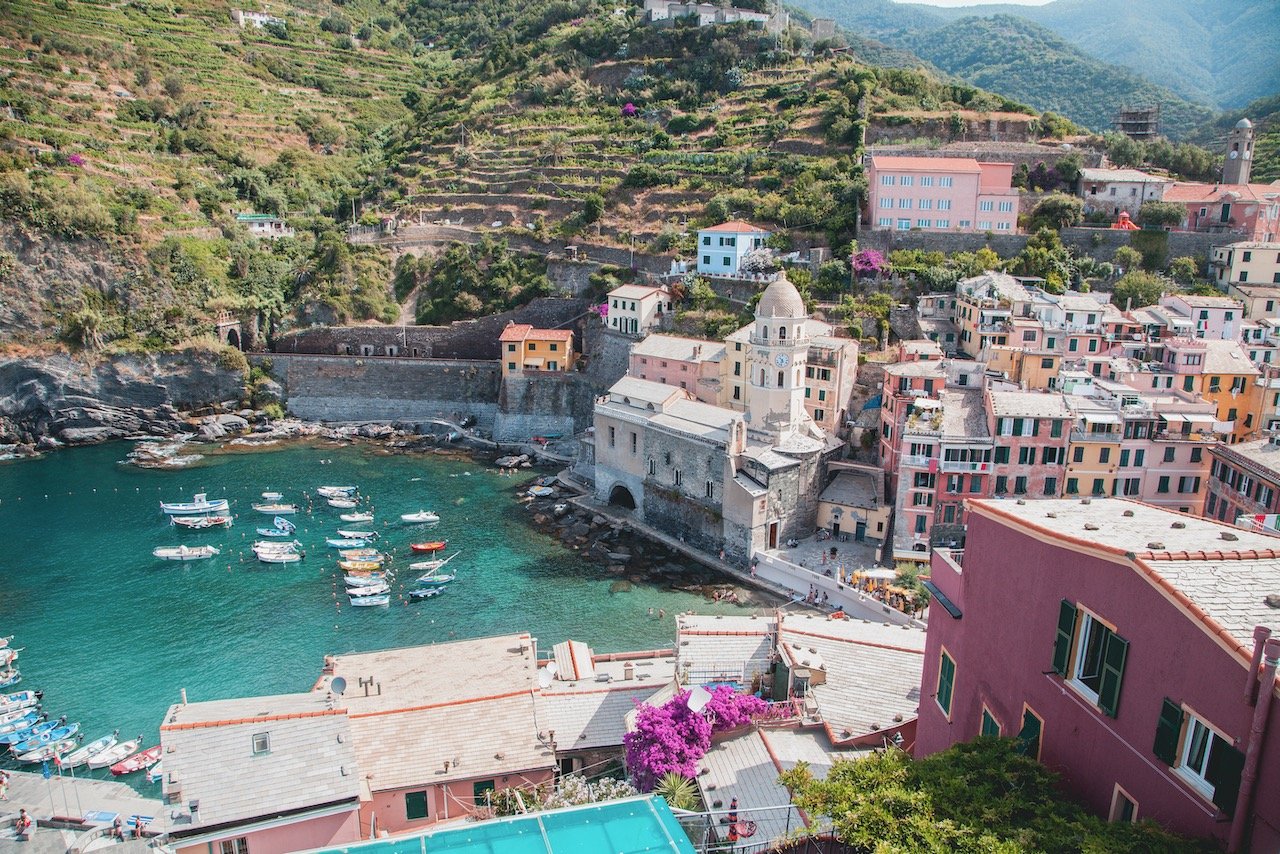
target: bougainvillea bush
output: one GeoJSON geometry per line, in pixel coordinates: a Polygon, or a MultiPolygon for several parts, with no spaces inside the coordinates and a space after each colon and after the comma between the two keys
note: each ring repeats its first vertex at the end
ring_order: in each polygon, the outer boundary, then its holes
{"type": "Polygon", "coordinates": [[[712,734],[732,729],[750,722],[754,716],[765,713],[769,705],[758,697],[736,693],[729,686],[719,686],[712,694],[711,699],[701,712],[694,712],[688,708],[689,690],[680,691],[661,706],[640,705],[635,730],[624,735],[627,766],[634,784],[641,792],[650,792],[664,774],[672,772],[688,778],[696,777],[698,762],[710,747],[712,734]]]}

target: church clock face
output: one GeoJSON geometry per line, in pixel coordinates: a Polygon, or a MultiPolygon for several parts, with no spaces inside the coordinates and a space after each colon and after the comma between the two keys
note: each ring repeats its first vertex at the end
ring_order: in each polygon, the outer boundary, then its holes
{"type": "Polygon", "coordinates": [[[789,363],[789,357],[785,354],[778,354],[775,358],[775,364],[780,368],[785,368],[789,363]]]}
{"type": "Polygon", "coordinates": [[[1238,152],[1234,150],[1229,152],[1229,158],[1232,159],[1236,159],[1238,156],[1238,152]]]}

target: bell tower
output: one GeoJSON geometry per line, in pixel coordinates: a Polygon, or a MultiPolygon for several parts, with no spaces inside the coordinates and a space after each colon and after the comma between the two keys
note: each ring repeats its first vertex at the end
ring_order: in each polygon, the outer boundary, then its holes
{"type": "Polygon", "coordinates": [[[1242,118],[1228,134],[1226,154],[1222,176],[1222,184],[1239,185],[1249,183],[1251,169],[1254,138],[1254,129],[1248,118],[1242,118]]]}
{"type": "Polygon", "coordinates": [[[805,330],[808,314],[801,295],[781,271],[777,277],[765,290],[758,304],[750,339],[752,350],[746,394],[746,405],[750,432],[776,442],[800,428],[807,416],[804,406],[805,371],[810,341],[805,330]]]}

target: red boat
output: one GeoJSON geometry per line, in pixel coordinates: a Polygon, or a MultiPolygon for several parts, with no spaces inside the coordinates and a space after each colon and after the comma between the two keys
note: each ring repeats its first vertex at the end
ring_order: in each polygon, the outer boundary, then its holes
{"type": "Polygon", "coordinates": [[[132,755],[110,767],[112,775],[119,776],[140,771],[153,765],[161,759],[162,746],[158,744],[150,748],[132,755]]]}
{"type": "Polygon", "coordinates": [[[447,541],[431,541],[433,542],[415,543],[410,544],[411,550],[416,553],[427,553],[439,551],[445,549],[447,545],[447,541]]]}

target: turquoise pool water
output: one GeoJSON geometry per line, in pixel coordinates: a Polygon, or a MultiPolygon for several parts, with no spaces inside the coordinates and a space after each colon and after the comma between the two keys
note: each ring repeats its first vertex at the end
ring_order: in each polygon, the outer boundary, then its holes
{"type": "Polygon", "coordinates": [[[674,854],[694,854],[695,850],[664,800],[659,797],[643,797],[471,824],[393,840],[379,840],[339,848],[323,849],[323,854],[483,854],[643,854],[647,852],[670,852],[674,854]]]}

